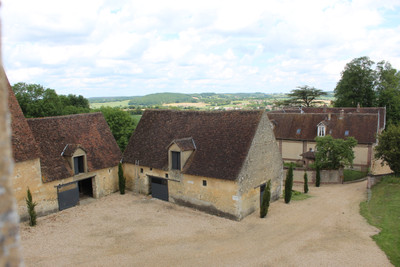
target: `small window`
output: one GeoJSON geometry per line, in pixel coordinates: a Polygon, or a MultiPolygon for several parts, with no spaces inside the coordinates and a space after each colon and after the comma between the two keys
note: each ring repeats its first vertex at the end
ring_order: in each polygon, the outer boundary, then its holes
{"type": "Polygon", "coordinates": [[[77,156],[79,157],[74,157],[74,174],[76,175],[80,173],[84,173],[85,172],[84,165],[84,156],[77,156]]]}
{"type": "Polygon", "coordinates": [[[150,171],[152,171],[152,168],[150,168],[150,171]]]}
{"type": "Polygon", "coordinates": [[[168,178],[168,174],[166,172],[165,177],[166,178],[168,178]]]}
{"type": "Polygon", "coordinates": [[[181,169],[180,152],[178,152],[172,151],[172,169],[176,170],[180,170],[181,169]]]}
{"type": "Polygon", "coordinates": [[[300,134],[301,133],[301,129],[297,129],[296,134],[300,134]]]}
{"type": "Polygon", "coordinates": [[[143,173],[143,168],[140,168],[140,173],[143,173]]]}
{"type": "Polygon", "coordinates": [[[345,132],[345,136],[349,136],[349,130],[346,130],[345,132]]]}
{"type": "Polygon", "coordinates": [[[322,125],[318,126],[318,136],[325,136],[325,132],[326,128],[325,130],[325,125],[322,125]]]}
{"type": "Polygon", "coordinates": [[[203,180],[203,186],[207,186],[207,180],[203,180]]]}

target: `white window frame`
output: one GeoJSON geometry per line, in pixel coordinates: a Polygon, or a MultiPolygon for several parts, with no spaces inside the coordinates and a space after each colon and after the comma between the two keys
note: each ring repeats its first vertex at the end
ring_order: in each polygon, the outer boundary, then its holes
{"type": "Polygon", "coordinates": [[[318,129],[317,135],[320,137],[322,137],[326,135],[326,126],[324,125],[320,125],[319,124],[318,129]]]}

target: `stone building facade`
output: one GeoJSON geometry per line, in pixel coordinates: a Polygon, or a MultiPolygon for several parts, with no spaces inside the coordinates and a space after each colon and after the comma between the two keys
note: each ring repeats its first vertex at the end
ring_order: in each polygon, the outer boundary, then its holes
{"type": "Polygon", "coordinates": [[[386,112],[385,108],[330,108],[326,107],[314,108],[304,108],[278,110],[268,113],[279,147],[282,157],[285,162],[298,162],[304,160],[303,155],[311,151],[315,151],[315,138],[319,136],[331,135],[334,138],[339,138],[344,139],[351,136],[355,138],[358,142],[357,146],[353,149],[355,157],[353,165],[355,169],[365,171],[369,170],[374,174],[382,174],[391,172],[390,167],[381,165],[381,160],[374,159],[374,148],[377,144],[377,135],[384,130],[386,119],[386,112]]]}
{"type": "Polygon", "coordinates": [[[12,148],[15,165],[12,180],[12,185],[17,202],[18,213],[23,221],[28,216],[25,199],[28,187],[32,194],[33,200],[38,203],[36,210],[39,216],[77,205],[82,198],[89,197],[98,198],[114,192],[118,190],[118,164],[121,158],[121,152],[102,114],[98,113],[82,114],[53,117],[30,119],[25,118],[3,70],[3,73],[8,91],[8,105],[11,114],[12,148]]]}
{"type": "Polygon", "coordinates": [[[259,111],[235,111],[213,112],[158,110],[146,110],[141,119],[123,155],[123,166],[128,188],[135,191],[178,204],[191,207],[213,214],[236,220],[241,219],[258,209],[260,205],[260,198],[268,180],[272,180],[272,201],[280,197],[282,182],[282,161],[275,138],[266,113],[259,111]]]}

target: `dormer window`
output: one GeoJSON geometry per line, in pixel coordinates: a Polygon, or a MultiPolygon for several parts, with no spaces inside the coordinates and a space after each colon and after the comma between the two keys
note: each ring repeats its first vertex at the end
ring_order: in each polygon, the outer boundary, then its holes
{"type": "Polygon", "coordinates": [[[176,139],[171,142],[167,147],[168,151],[168,162],[169,170],[176,170],[180,171],[184,169],[189,159],[196,149],[196,146],[194,140],[190,137],[188,138],[176,139]]]}
{"type": "Polygon", "coordinates": [[[78,156],[73,158],[74,160],[74,174],[77,175],[80,173],[84,173],[85,172],[84,163],[84,156],[78,156]]]}
{"type": "Polygon", "coordinates": [[[349,136],[349,130],[346,130],[345,132],[345,136],[349,136]]]}
{"type": "Polygon", "coordinates": [[[86,151],[83,147],[78,144],[67,144],[61,154],[68,163],[74,175],[79,175],[80,173],[84,173],[88,171],[87,166],[87,158],[86,151]]]}
{"type": "Polygon", "coordinates": [[[322,124],[318,126],[318,130],[317,135],[321,137],[326,135],[326,129],[325,125],[322,124]]]}
{"type": "Polygon", "coordinates": [[[172,151],[171,152],[172,168],[174,170],[180,170],[181,168],[181,154],[180,152],[172,151]]]}
{"type": "Polygon", "coordinates": [[[297,129],[296,134],[300,134],[301,133],[301,129],[299,129],[301,128],[297,129]]]}

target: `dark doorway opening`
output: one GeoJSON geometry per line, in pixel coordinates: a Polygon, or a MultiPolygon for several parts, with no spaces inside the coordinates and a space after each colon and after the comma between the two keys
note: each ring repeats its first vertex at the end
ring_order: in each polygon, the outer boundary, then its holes
{"type": "Polygon", "coordinates": [[[81,180],[78,182],[79,190],[79,198],[82,199],[90,197],[93,197],[93,191],[92,178],[88,178],[88,179],[81,180]]]}

